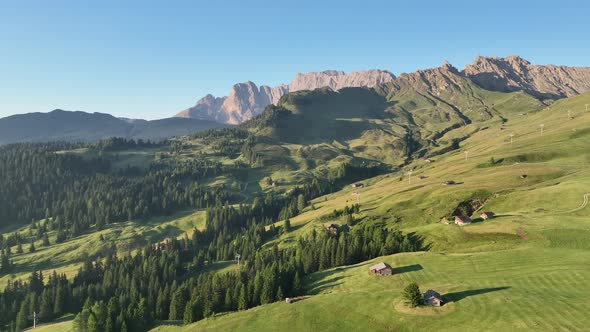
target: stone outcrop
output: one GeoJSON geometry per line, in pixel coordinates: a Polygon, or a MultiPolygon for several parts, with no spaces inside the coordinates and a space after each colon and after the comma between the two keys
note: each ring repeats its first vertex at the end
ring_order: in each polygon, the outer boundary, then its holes
{"type": "Polygon", "coordinates": [[[347,87],[373,87],[393,80],[395,76],[389,72],[382,70],[367,70],[354,72],[347,74],[341,71],[328,71],[297,74],[294,80],[288,85],[280,85],[275,87],[263,86],[258,87],[252,82],[240,83],[233,86],[228,97],[216,97],[208,95],[198,101],[196,105],[181,112],[175,116],[179,117],[192,118],[204,120],[211,120],[223,123],[238,124],[251,118],[261,113],[268,104],[276,104],[282,95],[292,92],[303,90],[312,90],[325,87],[337,90],[347,87]]]}
{"type": "Polygon", "coordinates": [[[522,90],[537,97],[555,99],[577,95],[590,90],[590,67],[573,67],[550,65],[533,65],[528,61],[517,56],[510,56],[503,58],[478,56],[473,63],[465,66],[463,74],[482,87],[489,90],[506,92],[522,90]]]}

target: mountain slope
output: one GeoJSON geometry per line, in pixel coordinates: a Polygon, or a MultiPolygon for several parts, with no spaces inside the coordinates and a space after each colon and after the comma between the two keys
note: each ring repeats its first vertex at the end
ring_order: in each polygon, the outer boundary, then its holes
{"type": "MultiPolygon", "coordinates": [[[[176,117],[181,117],[211,120],[232,124],[237,124],[245,121],[262,112],[267,105],[271,104],[278,105],[281,96],[291,92],[316,89],[326,87],[336,91],[348,87],[377,87],[390,82],[401,81],[389,72],[382,70],[367,70],[346,74],[341,71],[328,71],[297,74],[295,78],[290,84],[273,87],[263,86],[258,87],[252,82],[240,83],[233,86],[228,97],[216,97],[208,95],[198,101],[196,105],[177,114],[176,117]]],[[[590,67],[572,67],[549,65],[531,65],[528,61],[516,56],[509,56],[505,58],[479,56],[472,64],[466,65],[464,70],[455,73],[468,78],[484,89],[493,91],[506,92],[523,91],[540,99],[557,99],[577,95],[590,90],[590,67]]],[[[423,70],[408,74],[401,74],[407,78],[414,76],[428,74],[423,70]]]]}
{"type": "Polygon", "coordinates": [[[573,67],[550,65],[533,65],[528,61],[517,56],[509,56],[505,58],[478,56],[473,63],[465,66],[464,74],[485,89],[504,92],[522,90],[540,98],[555,99],[577,95],[590,90],[590,67],[573,67]]]}
{"type": "Polygon", "coordinates": [[[590,92],[583,95],[558,101],[542,111],[525,108],[506,114],[506,122],[498,123],[476,133],[462,142],[459,150],[439,155],[433,163],[415,161],[407,167],[415,171],[411,183],[401,180],[405,173],[397,172],[365,180],[365,188],[348,188],[313,200],[310,208],[290,220],[293,231],[280,235],[268,244],[269,249],[275,244],[282,248],[294,246],[300,236],[323,232],[326,224],[347,224],[347,218],[331,213],[351,204],[352,192],[360,193],[361,211],[352,215],[355,223],[382,223],[393,229],[416,233],[431,245],[429,252],[401,253],[314,273],[305,279],[306,298],[291,304],[282,301],[228,314],[220,314],[183,327],[161,325],[154,331],[214,331],[218,330],[273,331],[285,326],[298,330],[346,331],[350,330],[403,331],[441,330],[446,331],[474,331],[585,330],[590,322],[584,305],[590,289],[583,281],[590,278],[590,268],[584,263],[590,259],[588,207],[584,199],[590,188],[589,154],[587,140],[590,134],[590,112],[585,111],[584,105],[590,103],[590,92]],[[417,282],[421,290],[434,289],[442,294],[446,304],[438,308],[409,308],[403,304],[402,290],[409,282],[417,282]],[[487,193],[487,199],[474,211],[469,212],[475,223],[462,227],[440,223],[441,218],[452,216],[456,208],[471,200],[476,192],[487,193]],[[368,267],[379,262],[385,262],[393,266],[394,276],[374,276],[369,274],[368,267]],[[495,211],[497,218],[484,221],[478,218],[480,211],[495,211]],[[442,181],[455,180],[459,184],[452,186],[441,186],[442,181]],[[545,124],[545,131],[541,134],[539,124],[545,124]],[[465,160],[464,151],[469,151],[469,158],[465,160]],[[515,133],[513,144],[508,136],[515,133]]]}
{"type": "MultiPolygon", "coordinates": [[[[291,93],[281,98],[277,106],[270,106],[258,117],[244,123],[243,126],[262,136],[270,137],[278,145],[293,144],[305,145],[311,149],[324,149],[328,146],[342,154],[399,165],[408,159],[438,154],[454,148],[461,140],[491,124],[503,123],[508,116],[523,108],[534,112],[546,106],[533,97],[523,92],[502,93],[485,90],[463,76],[452,66],[446,64],[439,67],[402,75],[395,80],[375,88],[345,88],[336,92],[328,88],[291,93]]],[[[260,154],[271,155],[270,151],[277,149],[266,141],[258,146],[260,154]]],[[[334,157],[329,153],[328,158],[334,157]]]]}
{"type": "Polygon", "coordinates": [[[294,80],[288,85],[281,85],[274,87],[262,86],[258,87],[252,82],[239,83],[233,86],[228,97],[216,97],[208,95],[198,101],[196,105],[181,112],[175,116],[179,117],[202,119],[232,124],[237,124],[247,120],[261,113],[268,104],[277,104],[280,98],[287,93],[305,90],[312,90],[325,87],[336,90],[348,87],[373,87],[390,81],[395,78],[393,74],[382,70],[355,71],[348,74],[341,71],[328,71],[297,74],[294,80]]]}
{"type": "Polygon", "coordinates": [[[184,135],[207,129],[223,127],[224,125],[210,121],[191,119],[180,119],[174,118],[150,121],[140,120],[130,120],[120,119],[108,114],[98,113],[72,112],[60,110],[55,110],[48,113],[34,113],[15,115],[0,119],[0,144],[5,144],[19,142],[50,141],[59,140],[91,142],[104,138],[115,137],[151,139],[161,139],[173,136],[184,135]]]}

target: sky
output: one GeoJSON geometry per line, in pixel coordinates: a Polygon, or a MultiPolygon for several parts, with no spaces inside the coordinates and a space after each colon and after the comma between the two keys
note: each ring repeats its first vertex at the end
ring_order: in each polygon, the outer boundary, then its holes
{"type": "Polygon", "coordinates": [[[460,69],[479,55],[519,55],[536,64],[553,64],[590,67],[590,2],[586,1],[380,1],[282,0],[262,1],[198,1],[154,1],[112,0],[90,1],[0,0],[0,117],[27,112],[46,112],[56,109],[109,113],[121,117],[152,119],[169,117],[186,108],[208,93],[218,96],[226,95],[233,84],[250,80],[259,85],[274,85],[290,82],[296,73],[332,69],[348,71],[368,69],[385,69],[397,74],[437,66],[446,60],[460,69]]]}

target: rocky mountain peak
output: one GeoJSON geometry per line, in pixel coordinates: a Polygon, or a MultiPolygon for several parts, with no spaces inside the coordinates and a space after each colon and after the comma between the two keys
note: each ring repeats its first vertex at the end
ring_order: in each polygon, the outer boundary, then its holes
{"type": "Polygon", "coordinates": [[[471,65],[466,65],[463,74],[485,89],[505,92],[521,90],[540,98],[556,99],[576,95],[590,90],[590,67],[573,67],[549,65],[533,65],[528,61],[518,56],[508,56],[504,58],[496,57],[486,57],[478,56],[471,65]]]}
{"type": "Polygon", "coordinates": [[[267,105],[278,103],[281,96],[288,93],[303,90],[312,90],[325,87],[335,90],[339,90],[346,87],[373,87],[394,80],[395,76],[390,72],[383,70],[369,70],[352,72],[348,74],[342,71],[328,70],[322,72],[298,73],[289,85],[283,84],[275,87],[263,86],[259,87],[251,81],[236,84],[231,88],[228,96],[218,98],[208,95],[200,100],[192,107],[177,114],[176,116],[203,119],[207,119],[230,124],[238,124],[262,112],[267,105]]]}

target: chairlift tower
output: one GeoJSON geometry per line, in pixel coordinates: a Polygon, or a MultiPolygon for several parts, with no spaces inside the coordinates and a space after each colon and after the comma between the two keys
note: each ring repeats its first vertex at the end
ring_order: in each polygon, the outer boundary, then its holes
{"type": "Polygon", "coordinates": [[[469,151],[466,151],[464,152],[465,156],[465,161],[469,160],[468,159],[469,151]]]}
{"type": "Polygon", "coordinates": [[[544,124],[540,124],[541,134],[542,135],[544,131],[544,124]]]}
{"type": "Polygon", "coordinates": [[[407,174],[408,174],[408,184],[411,184],[411,180],[412,170],[409,170],[407,174]]]}
{"type": "Polygon", "coordinates": [[[237,264],[239,268],[240,265],[240,260],[241,256],[240,254],[236,254],[237,264]]]}

